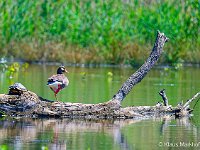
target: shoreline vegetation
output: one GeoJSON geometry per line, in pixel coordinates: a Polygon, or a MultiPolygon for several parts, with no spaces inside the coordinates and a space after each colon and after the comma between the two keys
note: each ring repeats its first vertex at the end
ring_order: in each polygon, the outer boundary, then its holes
{"type": "Polygon", "coordinates": [[[49,62],[59,62],[67,64],[84,64],[88,65],[93,64],[99,65],[103,64],[118,65],[129,65],[133,66],[142,64],[149,54],[155,39],[156,30],[162,31],[169,37],[170,41],[166,46],[164,54],[161,58],[160,62],[164,64],[175,64],[179,63],[200,64],[200,40],[199,35],[200,19],[199,4],[198,0],[186,1],[176,0],[166,1],[145,1],[141,2],[136,0],[132,0],[128,1],[124,0],[114,1],[116,0],[94,1],[87,0],[81,1],[66,0],[52,1],[43,0],[39,1],[17,0],[18,1],[7,0],[2,0],[0,3],[0,58],[15,59],[26,62],[38,62],[42,63],[49,62]]]}

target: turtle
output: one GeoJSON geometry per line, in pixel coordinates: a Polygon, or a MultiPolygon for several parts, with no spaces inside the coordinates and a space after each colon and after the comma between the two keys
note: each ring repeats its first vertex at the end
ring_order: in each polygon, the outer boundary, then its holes
{"type": "Polygon", "coordinates": [[[20,83],[15,83],[9,87],[9,95],[19,95],[19,97],[22,93],[27,91],[26,87],[20,83]]]}

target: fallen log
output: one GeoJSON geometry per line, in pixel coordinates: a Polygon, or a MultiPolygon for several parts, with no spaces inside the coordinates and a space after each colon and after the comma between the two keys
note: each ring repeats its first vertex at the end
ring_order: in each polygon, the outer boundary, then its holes
{"type": "Polygon", "coordinates": [[[56,102],[49,100],[43,98],[32,92],[27,90],[22,84],[16,84],[21,86],[19,87],[13,85],[14,89],[10,90],[8,94],[0,94],[0,110],[1,114],[13,117],[30,117],[34,118],[45,117],[51,117],[74,118],[99,119],[122,119],[139,118],[160,117],[168,115],[181,116],[185,116],[189,115],[193,111],[189,107],[191,102],[200,97],[200,93],[197,93],[193,98],[189,100],[183,105],[179,105],[175,107],[168,105],[168,100],[164,91],[165,90],[160,91],[160,95],[161,95],[164,101],[164,105],[161,103],[159,103],[154,106],[138,106],[122,108],[121,103],[134,86],[142,80],[158,60],[162,53],[164,44],[169,40],[164,34],[158,31],[156,40],[152,51],[150,55],[144,64],[133,74],[127,80],[113,97],[112,99],[104,103],[94,104],[88,104],[64,102],[56,102]]]}

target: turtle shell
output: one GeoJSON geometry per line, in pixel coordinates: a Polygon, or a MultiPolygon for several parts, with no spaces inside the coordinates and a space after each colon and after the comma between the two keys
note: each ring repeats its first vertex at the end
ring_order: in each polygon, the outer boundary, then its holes
{"type": "Polygon", "coordinates": [[[12,85],[9,87],[9,95],[20,95],[24,92],[28,90],[20,83],[16,83],[12,85]]]}

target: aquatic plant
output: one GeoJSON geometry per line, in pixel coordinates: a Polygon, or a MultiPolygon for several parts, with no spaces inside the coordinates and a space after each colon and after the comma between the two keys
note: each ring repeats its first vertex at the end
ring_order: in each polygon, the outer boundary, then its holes
{"type": "Polygon", "coordinates": [[[9,78],[13,78],[15,76],[13,75],[19,74],[17,73],[21,70],[24,71],[28,69],[29,65],[30,64],[26,63],[21,64],[17,62],[14,62],[9,65],[6,65],[5,72],[6,70],[7,75],[9,78]]]}
{"type": "Polygon", "coordinates": [[[25,62],[25,64],[24,62],[21,66],[22,71],[26,71],[28,69],[29,65],[29,64],[25,62]]]}

